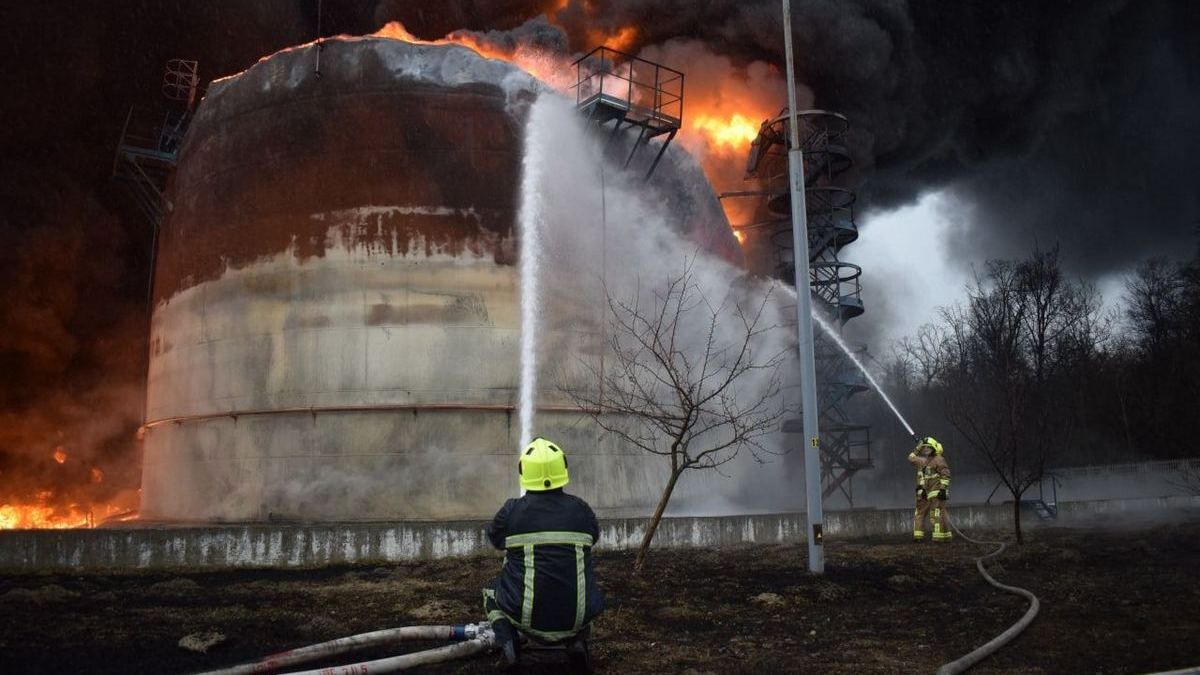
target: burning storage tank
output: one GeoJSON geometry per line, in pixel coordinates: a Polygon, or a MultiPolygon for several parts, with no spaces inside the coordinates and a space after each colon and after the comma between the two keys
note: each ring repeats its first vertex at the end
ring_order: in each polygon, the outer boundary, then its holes
{"type": "MultiPolygon", "coordinates": [[[[172,207],[160,234],[156,261],[144,448],[142,517],[161,520],[362,519],[448,519],[485,517],[517,489],[515,466],[519,333],[516,214],[521,170],[521,133],[528,106],[545,88],[528,74],[507,63],[482,57],[463,46],[421,44],[371,37],[333,39],[285,50],[210,86],[189,129],[168,196],[172,207]]],[[[539,432],[557,439],[572,453],[573,488],[604,514],[643,509],[662,487],[643,457],[598,440],[595,428],[563,401],[542,399],[539,432]]],[[[719,205],[694,162],[673,148],[658,170],[666,184],[687,187],[679,205],[691,213],[692,239],[728,255],[737,248],[719,205]]]]}

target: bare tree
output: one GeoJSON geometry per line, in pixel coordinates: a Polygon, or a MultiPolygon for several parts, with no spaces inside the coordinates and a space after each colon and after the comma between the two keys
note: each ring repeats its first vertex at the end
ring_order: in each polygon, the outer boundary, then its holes
{"type": "Polygon", "coordinates": [[[942,381],[948,418],[1012,496],[1014,529],[1018,542],[1022,541],[1020,501],[1026,490],[1042,481],[1049,460],[1071,443],[1083,402],[1078,375],[1082,365],[1095,353],[1107,330],[1095,290],[1062,275],[1056,249],[1046,252],[1036,251],[1024,261],[990,261],[986,273],[969,286],[966,308],[942,312],[947,325],[944,360],[958,365],[944,370],[942,381]]]}
{"type": "Polygon", "coordinates": [[[1015,264],[999,261],[989,263],[987,277],[978,277],[968,291],[967,307],[963,311],[943,313],[950,326],[950,352],[961,361],[960,366],[947,373],[945,393],[946,412],[950,421],[976,453],[984,459],[1012,497],[1014,506],[1014,531],[1019,542],[1022,538],[1020,523],[1020,500],[1025,491],[1039,480],[1044,466],[1044,458],[1032,451],[1045,447],[1039,443],[1036,449],[1023,445],[1029,398],[1023,371],[1026,365],[1022,360],[1022,329],[1028,309],[1015,264]]]}
{"type": "Polygon", "coordinates": [[[928,389],[946,368],[949,355],[946,348],[948,337],[944,328],[931,324],[923,324],[913,338],[906,337],[901,340],[895,350],[897,359],[909,363],[924,388],[928,389]]]}
{"type": "Polygon", "coordinates": [[[715,470],[734,459],[744,449],[758,458],[770,450],[763,445],[764,436],[777,431],[785,413],[778,371],[787,348],[772,349],[767,334],[776,326],[764,324],[764,315],[771,297],[771,287],[756,300],[748,301],[731,288],[716,302],[705,296],[690,263],[660,287],[644,293],[640,285],[631,298],[615,298],[607,292],[609,332],[607,350],[611,359],[604,368],[592,361],[582,361],[596,387],[563,387],[578,407],[591,415],[598,426],[628,445],[664,459],[671,469],[638,551],[634,572],[642,569],[646,554],[680,477],[688,470],[715,470]]]}
{"type": "Polygon", "coordinates": [[[1162,257],[1155,257],[1139,263],[1134,274],[1125,280],[1127,314],[1132,329],[1149,351],[1156,351],[1165,348],[1178,329],[1186,287],[1186,278],[1182,267],[1162,257]]]}
{"type": "Polygon", "coordinates": [[[1126,281],[1121,308],[1109,309],[1095,286],[1070,277],[1060,271],[1057,249],[1037,251],[1023,259],[989,264],[969,287],[969,300],[941,310],[936,327],[929,326],[898,344],[890,382],[898,389],[902,407],[922,424],[944,418],[964,447],[978,450],[965,458],[971,467],[1009,474],[1010,491],[1033,477],[1042,461],[1086,464],[1149,458],[1172,459],[1195,456],[1196,421],[1200,414],[1200,255],[1186,264],[1161,258],[1144,261],[1126,281]]]}

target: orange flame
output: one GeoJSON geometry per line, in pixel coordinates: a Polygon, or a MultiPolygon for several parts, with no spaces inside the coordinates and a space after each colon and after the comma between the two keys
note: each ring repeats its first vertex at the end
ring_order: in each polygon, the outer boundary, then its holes
{"type": "Polygon", "coordinates": [[[53,459],[59,464],[64,464],[67,458],[67,455],[61,446],[60,446],[55,449],[52,455],[53,459]]]}
{"type": "Polygon", "coordinates": [[[80,511],[76,504],[61,510],[42,503],[38,504],[12,505],[6,504],[0,507],[0,529],[61,529],[89,527],[93,524],[91,513],[80,511]]]}
{"type": "Polygon", "coordinates": [[[726,119],[702,114],[694,118],[692,125],[698,131],[706,135],[711,145],[726,147],[736,151],[745,151],[757,136],[759,131],[759,123],[753,121],[740,113],[734,113],[726,119]]]}
{"type": "Polygon", "coordinates": [[[587,36],[594,46],[603,45],[618,51],[629,52],[636,42],[638,35],[637,27],[632,25],[623,27],[611,32],[607,32],[603,30],[594,30],[588,31],[587,36]]]}
{"type": "Polygon", "coordinates": [[[454,33],[438,40],[424,40],[415,36],[398,21],[390,21],[372,35],[378,37],[393,39],[414,44],[428,44],[435,45],[456,44],[471,49],[484,58],[495,59],[511,63],[539,79],[559,89],[565,89],[568,83],[570,61],[564,57],[559,57],[537,49],[520,46],[510,52],[479,41],[469,34],[461,33],[454,33]]]}
{"type": "MultiPolygon", "coordinates": [[[[32,501],[0,504],[0,529],[62,529],[95,527],[99,523],[107,521],[130,521],[138,518],[137,508],[140,490],[123,490],[104,502],[87,505],[75,503],[64,505],[54,503],[54,492],[43,490],[36,493],[32,501]]],[[[93,481],[97,474],[93,472],[93,481]]]]}

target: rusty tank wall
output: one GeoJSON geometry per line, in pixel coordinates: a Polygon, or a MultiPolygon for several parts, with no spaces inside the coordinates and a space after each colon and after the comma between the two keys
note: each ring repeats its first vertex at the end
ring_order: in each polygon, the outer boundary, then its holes
{"type": "MultiPolygon", "coordinates": [[[[318,78],[313,44],[286,50],[210,87],[189,130],[169,195],[172,208],[160,234],[155,276],[143,467],[143,518],[176,521],[454,519],[486,517],[515,490],[519,321],[514,223],[520,177],[521,124],[541,85],[513,67],[453,45],[418,45],[380,38],[348,38],[323,41],[318,78]]],[[[573,489],[604,514],[640,513],[663,484],[638,454],[598,440],[596,430],[575,412],[550,406],[539,417],[540,428],[572,451],[573,489]]],[[[695,238],[728,254],[732,236],[701,227],[695,238]]]]}

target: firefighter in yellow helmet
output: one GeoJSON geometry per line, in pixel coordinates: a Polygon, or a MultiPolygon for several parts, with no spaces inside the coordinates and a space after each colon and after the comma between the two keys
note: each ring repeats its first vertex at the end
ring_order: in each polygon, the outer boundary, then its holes
{"type": "Polygon", "coordinates": [[[502,573],[484,592],[484,606],[502,651],[501,667],[505,670],[518,667],[520,637],[540,643],[565,646],[568,658],[576,671],[591,672],[587,641],[590,621],[602,612],[605,600],[594,579],[591,551],[600,534],[596,515],[585,501],[562,490],[569,482],[567,457],[560,446],[540,436],[528,444],[519,455],[518,471],[525,496],[506,500],[485,531],[494,547],[506,551],[502,573]]]}
{"type": "Polygon", "coordinates": [[[908,455],[908,459],[917,469],[916,505],[913,532],[914,540],[922,542],[925,538],[924,523],[928,514],[932,524],[932,539],[937,542],[946,542],[953,538],[943,503],[949,500],[950,468],[944,457],[943,445],[932,437],[919,438],[916,448],[908,455]]]}

